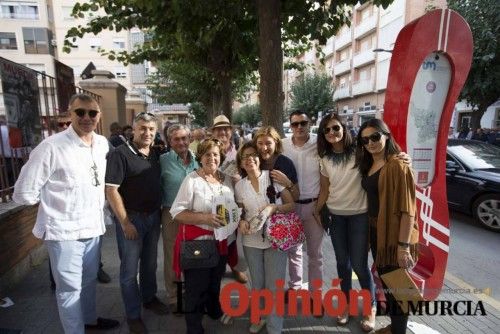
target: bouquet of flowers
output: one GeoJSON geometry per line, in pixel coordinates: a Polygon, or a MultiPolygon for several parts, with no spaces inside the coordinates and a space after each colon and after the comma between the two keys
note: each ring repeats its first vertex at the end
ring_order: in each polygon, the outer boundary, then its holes
{"type": "Polygon", "coordinates": [[[305,241],[305,236],[304,229],[299,217],[296,212],[291,212],[287,213],[280,213],[274,214],[268,219],[265,233],[271,243],[273,248],[283,251],[287,251],[292,248],[301,244],[305,241]]]}

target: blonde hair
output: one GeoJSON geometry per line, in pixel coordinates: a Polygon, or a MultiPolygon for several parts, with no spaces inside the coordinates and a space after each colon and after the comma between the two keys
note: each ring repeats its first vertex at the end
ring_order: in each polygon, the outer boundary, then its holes
{"type": "Polygon", "coordinates": [[[253,142],[256,146],[258,138],[262,136],[268,136],[272,137],[275,142],[275,146],[276,146],[274,154],[279,154],[283,153],[283,147],[281,139],[281,137],[275,128],[271,126],[265,126],[258,129],[253,138],[253,142]]]}

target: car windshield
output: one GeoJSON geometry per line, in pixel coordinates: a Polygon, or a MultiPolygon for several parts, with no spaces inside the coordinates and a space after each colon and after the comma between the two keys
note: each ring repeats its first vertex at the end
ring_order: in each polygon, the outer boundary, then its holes
{"type": "Polygon", "coordinates": [[[471,142],[457,145],[449,146],[448,150],[456,156],[466,164],[469,168],[474,169],[481,169],[500,168],[500,149],[492,145],[484,143],[471,142]]]}

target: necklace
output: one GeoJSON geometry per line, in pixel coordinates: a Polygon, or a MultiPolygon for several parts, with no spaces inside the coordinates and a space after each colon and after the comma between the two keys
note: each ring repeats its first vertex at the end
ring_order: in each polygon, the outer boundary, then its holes
{"type": "Polygon", "coordinates": [[[219,171],[217,169],[215,176],[211,177],[217,182],[210,182],[207,177],[207,175],[203,169],[200,169],[200,172],[198,173],[200,176],[207,184],[208,185],[213,197],[219,196],[223,196],[222,187],[223,177],[219,171]]]}

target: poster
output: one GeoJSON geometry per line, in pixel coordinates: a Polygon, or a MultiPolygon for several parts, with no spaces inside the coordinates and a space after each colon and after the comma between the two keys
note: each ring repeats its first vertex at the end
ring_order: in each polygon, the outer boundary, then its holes
{"type": "Polygon", "coordinates": [[[37,76],[36,72],[28,68],[9,61],[0,57],[0,70],[7,124],[9,128],[9,143],[11,148],[29,147],[34,148],[42,139],[42,135],[39,110],[39,93],[37,76]]]}
{"type": "Polygon", "coordinates": [[[76,93],[74,78],[74,73],[72,68],[54,59],[55,69],[56,83],[56,87],[58,103],[58,108],[59,112],[64,112],[68,110],[68,106],[71,96],[76,93]]]}

